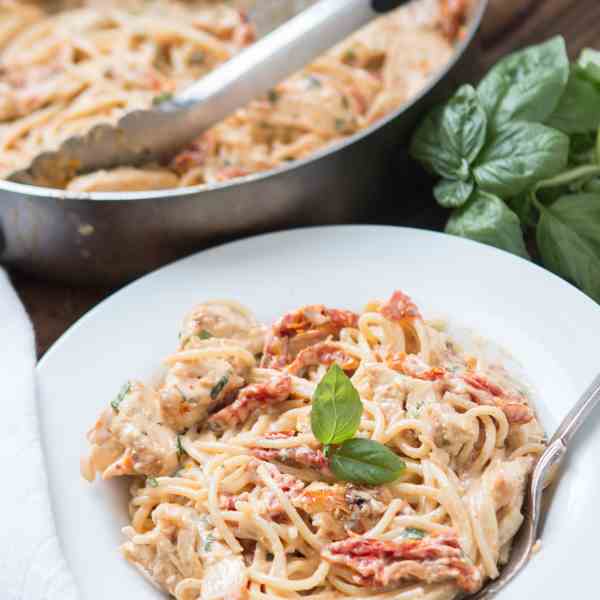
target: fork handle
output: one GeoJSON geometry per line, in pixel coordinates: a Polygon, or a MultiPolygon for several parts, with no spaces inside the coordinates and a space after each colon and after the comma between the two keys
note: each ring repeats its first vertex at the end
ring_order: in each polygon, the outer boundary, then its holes
{"type": "Polygon", "coordinates": [[[600,401],[600,373],[593,381],[583,394],[579,400],[567,414],[552,437],[548,444],[550,446],[559,439],[566,448],[573,437],[590,414],[600,401]]]}

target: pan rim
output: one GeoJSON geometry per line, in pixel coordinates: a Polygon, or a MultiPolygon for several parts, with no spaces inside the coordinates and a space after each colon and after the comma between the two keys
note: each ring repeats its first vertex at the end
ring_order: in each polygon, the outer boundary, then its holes
{"type": "Polygon", "coordinates": [[[452,58],[446,65],[414,98],[393,112],[364,129],[352,135],[324,147],[307,157],[273,169],[250,174],[246,176],[223,182],[159,190],[127,192],[69,192],[65,190],[19,183],[0,179],[0,191],[53,200],[104,202],[125,202],[145,200],[170,200],[175,198],[211,192],[238,187],[263,180],[300,169],[310,164],[344,149],[362,140],[401,116],[427,96],[447,75],[461,58],[474,39],[480,29],[483,18],[490,0],[478,0],[477,6],[472,17],[468,33],[458,45],[452,58]]]}

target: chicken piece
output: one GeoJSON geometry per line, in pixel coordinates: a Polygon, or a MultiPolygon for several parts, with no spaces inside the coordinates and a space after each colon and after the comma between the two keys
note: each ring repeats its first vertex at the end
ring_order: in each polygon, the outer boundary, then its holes
{"type": "Polygon", "coordinates": [[[133,381],[125,387],[109,408],[102,413],[94,428],[87,435],[92,447],[86,471],[87,478],[93,481],[96,471],[101,471],[103,479],[124,475],[160,476],[172,473],[178,467],[177,441],[175,432],[163,425],[161,421],[159,397],[155,390],[133,381]]]}
{"type": "Polygon", "coordinates": [[[394,370],[413,378],[429,381],[436,381],[444,378],[446,373],[444,369],[439,367],[432,367],[416,355],[403,353],[394,353],[387,361],[390,367],[394,370]]]}
{"type": "Polygon", "coordinates": [[[202,578],[201,591],[201,596],[202,600],[244,600],[247,596],[247,588],[248,574],[242,558],[237,556],[229,556],[209,566],[206,570],[202,578]]]}
{"type": "Polygon", "coordinates": [[[330,478],[333,476],[329,466],[329,461],[324,455],[322,451],[303,446],[298,447],[275,449],[254,448],[250,449],[253,455],[261,460],[268,462],[276,461],[288,465],[301,468],[306,467],[318,471],[323,477],[330,478]]]}
{"type": "Polygon", "coordinates": [[[290,376],[282,375],[273,378],[265,383],[257,383],[249,385],[242,389],[235,401],[212,416],[208,420],[208,424],[211,429],[219,431],[227,427],[234,427],[244,423],[253,412],[281,403],[288,399],[292,391],[292,382],[290,376]]]}
{"type": "Polygon", "coordinates": [[[469,507],[474,529],[484,541],[486,552],[481,554],[482,564],[488,576],[495,578],[498,574],[498,564],[506,562],[508,558],[512,541],[523,521],[522,507],[527,479],[534,465],[533,457],[520,457],[513,460],[494,459],[480,477],[472,479],[465,495],[465,501],[469,507]]]}
{"type": "Polygon", "coordinates": [[[222,359],[210,359],[194,363],[177,363],[170,369],[160,390],[160,400],[162,413],[165,421],[177,431],[182,431],[204,420],[211,409],[244,385],[244,379],[233,372],[230,363],[222,359]]]}
{"type": "Polygon", "coordinates": [[[458,412],[450,405],[437,403],[427,404],[423,411],[427,418],[431,421],[432,425],[433,440],[437,447],[441,448],[451,456],[456,457],[464,446],[469,443],[472,447],[476,442],[479,434],[479,429],[473,419],[468,418],[458,412]]]}
{"type": "Polygon", "coordinates": [[[461,376],[462,381],[466,384],[466,390],[474,401],[483,405],[494,405],[499,407],[505,414],[510,424],[524,424],[530,422],[533,418],[533,413],[529,407],[525,402],[525,398],[520,394],[504,389],[483,375],[475,373],[468,373],[461,376]]]}
{"type": "MultiPolygon", "coordinates": [[[[214,565],[224,563],[228,564],[227,570],[232,575],[231,582],[245,583],[245,569],[235,568],[231,560],[242,560],[232,556],[230,550],[219,540],[219,536],[206,517],[192,508],[165,502],[157,506],[152,513],[153,529],[141,535],[131,527],[125,527],[124,532],[128,540],[122,545],[121,550],[126,559],[140,568],[152,580],[167,592],[173,595],[178,583],[187,578],[205,579],[212,572],[207,589],[221,590],[225,589],[224,584],[218,585],[221,580],[214,571],[214,565]],[[237,578],[232,577],[235,572],[237,578]]],[[[226,598],[215,594],[214,598],[226,598]]]]}
{"type": "Polygon", "coordinates": [[[362,398],[380,404],[387,418],[391,419],[404,409],[404,404],[409,390],[405,378],[381,363],[368,363],[361,366],[352,379],[354,385],[362,398]]]}
{"type": "Polygon", "coordinates": [[[529,457],[521,457],[514,460],[508,461],[497,460],[492,462],[485,471],[482,477],[482,485],[490,494],[495,507],[496,511],[511,505],[521,506],[526,482],[527,478],[533,467],[533,459],[529,457]]]}
{"type": "Polygon", "coordinates": [[[354,571],[353,580],[357,585],[380,588],[397,585],[406,580],[416,580],[429,583],[446,582],[453,582],[466,592],[473,593],[480,588],[482,581],[480,571],[463,556],[456,535],[426,536],[422,539],[411,539],[392,541],[358,538],[351,538],[327,545],[322,552],[323,558],[333,564],[342,565],[354,571]]]}
{"type": "Polygon", "coordinates": [[[261,363],[262,367],[282,369],[293,361],[301,350],[324,340],[331,336],[337,336],[343,328],[356,327],[358,322],[358,315],[350,311],[335,309],[330,309],[322,305],[310,305],[284,315],[272,328],[266,339],[263,356],[261,363]]]}
{"type": "Polygon", "coordinates": [[[250,311],[240,304],[232,301],[212,301],[198,305],[184,319],[180,336],[182,349],[188,347],[188,343],[192,341],[192,346],[197,346],[198,341],[214,338],[222,338],[234,341],[256,356],[261,352],[264,344],[265,334],[265,327],[259,324],[250,311]]]}
{"type": "Polygon", "coordinates": [[[350,512],[349,516],[345,523],[345,527],[348,531],[361,534],[372,528],[384,513],[391,500],[391,494],[384,488],[363,488],[350,484],[346,486],[345,497],[346,504],[350,512]]]}
{"type": "Polygon", "coordinates": [[[209,340],[204,347],[180,352],[168,358],[167,363],[171,365],[160,389],[160,402],[163,419],[176,431],[181,431],[203,421],[213,409],[233,399],[236,392],[245,384],[250,370],[255,364],[254,357],[247,351],[224,340],[209,340]]]}

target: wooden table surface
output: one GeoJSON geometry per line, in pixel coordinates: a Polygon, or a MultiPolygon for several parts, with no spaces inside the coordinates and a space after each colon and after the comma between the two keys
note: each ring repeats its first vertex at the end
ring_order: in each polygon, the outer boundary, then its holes
{"type": "MultiPolygon", "coordinates": [[[[563,34],[568,41],[570,55],[575,56],[585,46],[600,48],[600,0],[490,0],[491,5],[484,23],[483,60],[481,66],[485,69],[506,53],[516,48],[541,41],[555,34],[563,34]]],[[[104,288],[81,288],[33,280],[20,274],[12,273],[13,281],[33,321],[37,337],[38,355],[42,355],[48,348],[67,328],[92,307],[115,290],[104,288]]],[[[476,80],[480,73],[474,72],[472,79],[476,80]]]]}

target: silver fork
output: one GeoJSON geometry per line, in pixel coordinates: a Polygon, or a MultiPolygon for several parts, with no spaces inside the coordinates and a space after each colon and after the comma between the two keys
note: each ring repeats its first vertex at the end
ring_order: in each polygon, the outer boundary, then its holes
{"type": "Polygon", "coordinates": [[[579,400],[566,416],[550,440],[546,449],[540,457],[532,475],[525,502],[525,520],[514,543],[509,561],[503,569],[499,577],[473,596],[469,596],[467,600],[488,600],[494,597],[507,583],[511,581],[526,564],[531,556],[532,549],[537,540],[541,516],[541,509],[542,493],[549,475],[560,464],[572,439],[600,400],[600,375],[598,375],[579,400]]]}

